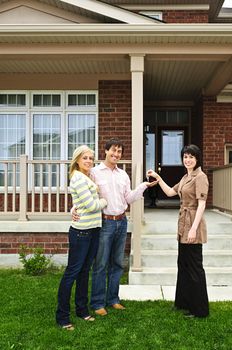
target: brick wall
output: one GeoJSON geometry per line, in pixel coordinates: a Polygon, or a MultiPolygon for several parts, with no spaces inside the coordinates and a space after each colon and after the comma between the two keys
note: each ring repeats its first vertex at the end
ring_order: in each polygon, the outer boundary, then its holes
{"type": "MultiPolygon", "coordinates": [[[[66,254],[68,250],[68,233],[0,233],[0,254],[18,254],[21,244],[31,248],[39,247],[43,247],[45,254],[66,254]]],[[[125,250],[125,255],[129,257],[131,246],[131,234],[128,232],[125,250]]]]}
{"type": "Polygon", "coordinates": [[[217,103],[215,98],[212,97],[208,98],[203,98],[203,155],[204,169],[207,173],[210,183],[210,188],[208,202],[209,204],[212,203],[212,173],[208,170],[213,167],[224,166],[224,147],[226,143],[232,143],[232,103],[217,103]]]}
{"type": "Polygon", "coordinates": [[[162,11],[163,15],[163,20],[168,23],[208,23],[208,11],[196,10],[188,10],[190,11],[182,10],[169,10],[167,11],[162,11]]]}
{"type": "Polygon", "coordinates": [[[20,247],[20,245],[24,245],[31,248],[38,247],[43,247],[45,254],[64,254],[67,252],[68,244],[68,237],[67,233],[0,233],[0,254],[18,254],[20,247]]]}
{"type": "Polygon", "coordinates": [[[131,81],[99,81],[99,159],[105,159],[104,145],[107,140],[113,137],[119,137],[123,142],[125,146],[125,151],[122,159],[131,159],[131,131],[131,81]]]}

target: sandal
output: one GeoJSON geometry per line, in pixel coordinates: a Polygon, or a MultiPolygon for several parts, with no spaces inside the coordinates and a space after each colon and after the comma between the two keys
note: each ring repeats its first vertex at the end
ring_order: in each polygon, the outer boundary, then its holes
{"type": "Polygon", "coordinates": [[[89,315],[85,317],[82,317],[83,320],[93,322],[91,321],[95,321],[95,318],[93,316],[89,315]]]}
{"type": "Polygon", "coordinates": [[[65,329],[69,331],[72,331],[76,328],[71,324],[66,324],[68,325],[64,325],[63,324],[62,329],[65,329]]]}

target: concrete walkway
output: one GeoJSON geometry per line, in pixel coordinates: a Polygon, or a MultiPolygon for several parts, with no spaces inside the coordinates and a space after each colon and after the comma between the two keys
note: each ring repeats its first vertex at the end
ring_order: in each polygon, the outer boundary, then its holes
{"type": "MultiPolygon", "coordinates": [[[[173,301],[175,297],[175,286],[171,286],[149,285],[120,285],[120,292],[119,290],[120,299],[125,300],[135,300],[139,301],[154,300],[168,300],[173,301]]],[[[232,286],[207,286],[209,301],[232,301],[232,286]]]]}

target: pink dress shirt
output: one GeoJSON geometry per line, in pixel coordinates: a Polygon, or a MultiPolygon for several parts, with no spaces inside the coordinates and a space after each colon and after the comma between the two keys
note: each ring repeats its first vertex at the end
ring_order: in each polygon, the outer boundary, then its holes
{"type": "Polygon", "coordinates": [[[113,170],[108,167],[103,163],[102,163],[97,166],[91,169],[91,176],[92,180],[96,183],[99,188],[100,197],[105,198],[108,204],[102,211],[107,215],[119,215],[125,212],[129,204],[143,197],[143,192],[144,192],[147,187],[145,183],[141,183],[135,190],[131,190],[130,181],[128,174],[123,170],[116,166],[113,170]]]}

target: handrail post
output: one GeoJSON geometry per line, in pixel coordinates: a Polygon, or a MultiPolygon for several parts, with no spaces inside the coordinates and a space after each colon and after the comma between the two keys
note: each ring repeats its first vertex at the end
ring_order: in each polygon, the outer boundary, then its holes
{"type": "MultiPolygon", "coordinates": [[[[142,210],[143,200],[141,199],[139,200],[138,200],[132,204],[132,223],[133,227],[132,231],[133,245],[133,262],[131,270],[135,272],[140,272],[142,271],[141,262],[141,241],[142,219],[142,215],[143,211],[142,210]]],[[[137,164],[136,166],[135,173],[135,186],[137,186],[141,182],[141,178],[142,168],[141,164],[137,164]]]]}
{"type": "Polygon", "coordinates": [[[18,221],[26,221],[28,220],[27,215],[27,203],[28,197],[27,199],[28,193],[27,194],[28,185],[28,179],[27,172],[28,174],[28,169],[27,165],[28,157],[27,155],[21,155],[20,158],[20,190],[19,217],[18,221]]]}

